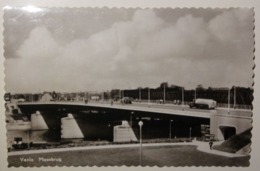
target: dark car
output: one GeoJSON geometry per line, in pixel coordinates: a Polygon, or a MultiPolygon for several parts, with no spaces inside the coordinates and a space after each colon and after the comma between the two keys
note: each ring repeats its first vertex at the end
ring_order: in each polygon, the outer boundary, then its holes
{"type": "Polygon", "coordinates": [[[28,144],[22,141],[23,140],[22,137],[15,137],[14,139],[14,143],[12,145],[13,149],[24,149],[28,148],[28,144]]]}
{"type": "Polygon", "coordinates": [[[123,97],[121,100],[121,103],[124,104],[132,104],[132,98],[127,97],[123,97]]]}

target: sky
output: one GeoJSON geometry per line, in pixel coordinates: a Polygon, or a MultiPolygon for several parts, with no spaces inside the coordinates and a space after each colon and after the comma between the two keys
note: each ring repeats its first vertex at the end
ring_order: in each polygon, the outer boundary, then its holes
{"type": "Polygon", "coordinates": [[[114,89],[134,89],[138,87],[158,87],[162,82],[182,86],[188,89],[194,88],[201,83],[205,87],[227,87],[236,86],[251,87],[253,82],[254,32],[254,14],[252,9],[242,8],[218,9],[186,8],[182,9],[160,8],[162,9],[114,8],[40,8],[28,6],[26,7],[6,7],[4,11],[4,24],[5,88],[6,92],[25,93],[32,93],[46,91],[71,92],[82,91],[104,91],[114,89]]]}

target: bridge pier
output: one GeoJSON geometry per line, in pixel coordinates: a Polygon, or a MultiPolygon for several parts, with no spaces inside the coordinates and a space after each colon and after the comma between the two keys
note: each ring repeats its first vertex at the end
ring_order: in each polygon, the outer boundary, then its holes
{"type": "Polygon", "coordinates": [[[47,130],[49,129],[43,117],[39,111],[36,111],[36,113],[31,114],[31,130],[47,130]]]}
{"type": "Polygon", "coordinates": [[[136,136],[132,128],[129,124],[128,121],[122,121],[122,125],[120,125],[114,126],[113,137],[113,142],[129,142],[138,141],[136,136]]]}
{"type": "Polygon", "coordinates": [[[79,139],[84,138],[84,136],[76,121],[71,113],[69,113],[68,116],[61,119],[61,138],[64,139],[79,139]]]}

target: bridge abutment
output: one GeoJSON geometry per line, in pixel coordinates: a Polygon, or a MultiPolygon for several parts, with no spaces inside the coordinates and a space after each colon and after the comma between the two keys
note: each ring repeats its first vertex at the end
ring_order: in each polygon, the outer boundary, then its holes
{"type": "Polygon", "coordinates": [[[239,134],[251,128],[252,126],[252,118],[249,116],[238,115],[234,115],[234,114],[229,112],[223,113],[221,113],[215,110],[215,111],[210,112],[212,113],[210,119],[210,133],[214,135],[215,139],[221,141],[225,140],[231,137],[231,136],[239,134]]]}

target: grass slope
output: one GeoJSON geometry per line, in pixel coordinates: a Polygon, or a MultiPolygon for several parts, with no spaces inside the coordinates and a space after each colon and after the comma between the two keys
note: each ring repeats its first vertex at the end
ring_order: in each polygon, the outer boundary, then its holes
{"type": "MultiPolygon", "coordinates": [[[[138,166],[140,157],[139,148],[137,147],[131,147],[127,148],[105,149],[85,150],[65,152],[59,152],[36,154],[13,156],[8,156],[9,167],[17,167],[21,166],[25,167],[40,166],[120,166],[124,165],[129,166],[138,166]],[[47,158],[60,158],[63,160],[60,162],[41,162],[37,159],[40,157],[47,158]],[[28,157],[32,158],[35,162],[23,162],[19,159],[24,158],[28,158],[28,157]]],[[[167,166],[241,166],[245,167],[249,166],[249,156],[243,157],[228,158],[228,157],[219,156],[198,151],[196,146],[191,146],[188,145],[184,146],[175,146],[143,147],[143,166],[160,166],[158,167],[167,166]]]]}
{"type": "Polygon", "coordinates": [[[233,136],[227,140],[222,143],[222,144],[214,146],[213,149],[226,152],[235,153],[239,150],[244,147],[250,143],[251,143],[251,132],[252,128],[249,129],[239,134],[233,136]]]}

